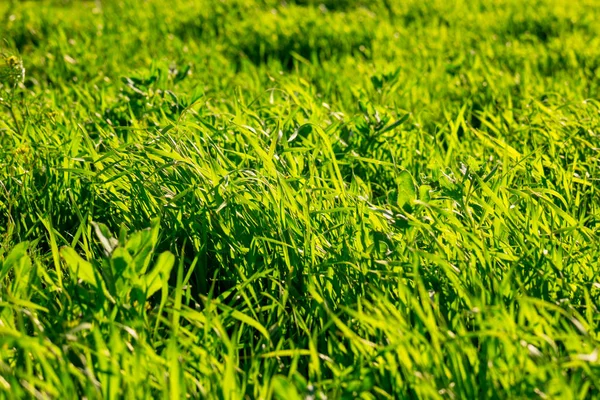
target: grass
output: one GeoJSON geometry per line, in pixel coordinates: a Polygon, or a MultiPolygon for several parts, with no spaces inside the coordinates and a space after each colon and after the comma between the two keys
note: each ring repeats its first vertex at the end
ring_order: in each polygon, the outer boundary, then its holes
{"type": "Polygon", "coordinates": [[[596,1],[441,0],[377,1],[175,0],[58,1],[1,2],[3,53],[22,58],[27,77],[18,86],[4,80],[0,130],[0,396],[8,398],[272,398],[289,399],[344,398],[534,398],[579,399],[600,397],[599,310],[600,292],[600,137],[600,7],[596,1]]]}

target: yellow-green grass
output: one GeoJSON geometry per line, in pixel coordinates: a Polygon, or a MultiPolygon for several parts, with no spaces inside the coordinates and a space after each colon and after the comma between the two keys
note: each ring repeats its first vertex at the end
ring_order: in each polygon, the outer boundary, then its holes
{"type": "Polygon", "coordinates": [[[23,83],[2,81],[0,123],[0,398],[279,398],[283,399],[354,398],[539,398],[600,398],[599,316],[600,284],[600,101],[600,3],[594,1],[374,0],[219,0],[57,1],[0,2],[1,60],[21,60],[26,71],[23,83]]]}

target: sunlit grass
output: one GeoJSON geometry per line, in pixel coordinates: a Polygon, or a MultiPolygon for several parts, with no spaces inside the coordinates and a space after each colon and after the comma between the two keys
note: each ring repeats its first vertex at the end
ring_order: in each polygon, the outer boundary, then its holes
{"type": "Polygon", "coordinates": [[[0,125],[0,391],[6,398],[300,398],[594,398],[600,396],[598,305],[600,299],[599,160],[600,7],[594,2],[537,1],[320,1],[121,1],[57,1],[0,3],[3,69],[22,59],[26,79],[2,79],[0,125]]]}

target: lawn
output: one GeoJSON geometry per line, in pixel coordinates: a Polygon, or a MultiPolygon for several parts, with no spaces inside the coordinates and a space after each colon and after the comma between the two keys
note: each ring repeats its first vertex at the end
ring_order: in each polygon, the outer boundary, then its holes
{"type": "Polygon", "coordinates": [[[577,399],[600,398],[600,1],[592,0],[96,0],[0,1],[0,398],[67,398],[366,399],[577,399]]]}

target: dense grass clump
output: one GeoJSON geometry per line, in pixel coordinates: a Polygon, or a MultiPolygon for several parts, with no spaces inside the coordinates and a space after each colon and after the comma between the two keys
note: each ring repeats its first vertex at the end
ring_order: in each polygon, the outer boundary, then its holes
{"type": "Polygon", "coordinates": [[[600,101],[600,7],[596,2],[443,0],[409,1],[150,0],[0,2],[0,211],[0,397],[13,398],[347,398],[600,398],[599,319],[600,285],[600,101]]]}

